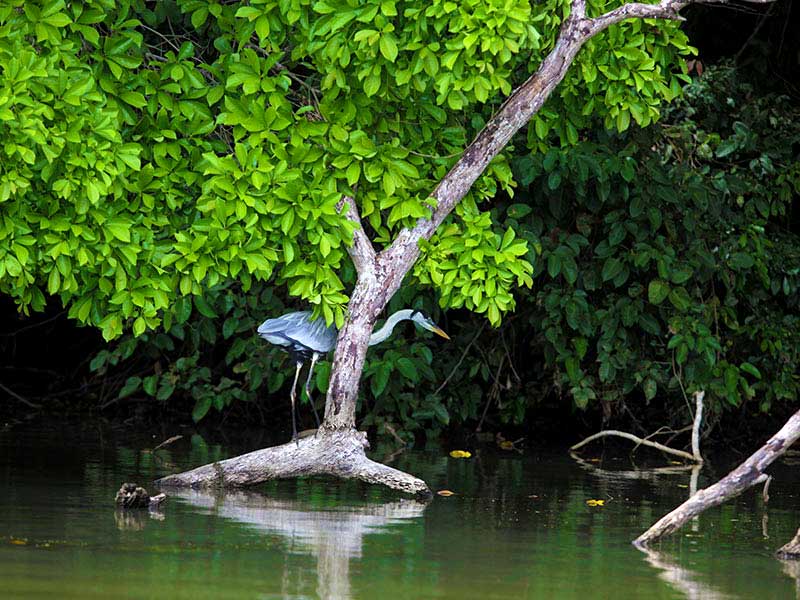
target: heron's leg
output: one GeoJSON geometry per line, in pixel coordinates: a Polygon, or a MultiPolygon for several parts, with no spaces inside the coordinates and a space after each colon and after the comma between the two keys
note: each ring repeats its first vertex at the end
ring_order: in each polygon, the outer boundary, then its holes
{"type": "Polygon", "coordinates": [[[295,409],[296,397],[296,388],[303,363],[299,361],[296,364],[296,372],[290,396],[291,404],[292,420],[293,434],[292,438],[299,446],[296,424],[296,413],[295,409]]]}
{"type": "Polygon", "coordinates": [[[320,354],[314,353],[312,356],[312,358],[307,378],[305,385],[305,391],[308,399],[311,405],[312,410],[317,424],[317,429],[319,429],[320,425],[318,414],[316,410],[312,396],[311,397],[310,384],[315,364],[319,360],[320,354]]]}

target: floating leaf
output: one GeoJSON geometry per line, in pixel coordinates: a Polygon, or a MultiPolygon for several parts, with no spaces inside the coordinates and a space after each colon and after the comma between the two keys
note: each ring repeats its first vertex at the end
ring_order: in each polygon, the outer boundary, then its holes
{"type": "Polygon", "coordinates": [[[468,451],[460,450],[454,450],[449,453],[449,455],[453,458],[470,458],[472,454],[468,451]]]}
{"type": "Polygon", "coordinates": [[[600,499],[590,499],[585,501],[588,506],[594,506],[592,507],[600,506],[604,506],[604,500],[600,499]]]}
{"type": "Polygon", "coordinates": [[[444,496],[442,497],[447,497],[455,495],[455,493],[449,490],[444,489],[446,490],[441,490],[437,491],[437,495],[444,496]]]}

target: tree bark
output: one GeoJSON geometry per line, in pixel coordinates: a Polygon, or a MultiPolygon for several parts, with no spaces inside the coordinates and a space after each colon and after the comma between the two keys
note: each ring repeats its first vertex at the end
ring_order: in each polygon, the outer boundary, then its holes
{"type": "Polygon", "coordinates": [[[646,546],[675,531],[691,519],[706,510],[740,494],[751,486],[766,481],[767,477],[764,471],[773,461],[784,453],[800,436],[800,410],[787,421],[784,426],[757,451],[750,456],[747,460],[714,485],[699,491],[678,507],[662,518],[632,543],[638,547],[646,546]]]}
{"type": "Polygon", "coordinates": [[[658,4],[628,3],[595,18],[586,17],[586,0],[572,0],[570,15],[564,22],[554,48],[543,60],[536,72],[510,96],[431,193],[437,204],[430,217],[420,219],[412,229],[403,229],[389,247],[377,253],[362,226],[354,198],[344,197],[341,204],[347,217],[355,224],[354,239],[349,251],[357,272],[357,282],[348,307],[348,314],[338,337],[327,395],[324,421],[318,438],[313,445],[300,443],[301,453],[285,446],[264,450],[227,461],[219,475],[219,463],[160,480],[163,485],[204,485],[208,482],[229,485],[244,485],[279,476],[287,477],[310,474],[331,474],[341,476],[355,476],[363,480],[418,493],[422,482],[408,475],[398,479],[395,469],[379,469],[360,451],[352,451],[347,454],[354,463],[350,464],[323,449],[335,447],[341,440],[332,435],[337,433],[355,435],[355,414],[360,378],[371,332],[377,318],[419,256],[419,242],[431,238],[438,227],[467,193],[475,181],[522,127],[533,117],[566,74],[575,57],[585,42],[611,25],[630,18],[680,19],[678,12],[692,0],[661,0],[658,4]]]}
{"type": "Polygon", "coordinates": [[[800,529],[798,529],[793,539],[776,551],[776,556],[781,559],[788,560],[796,560],[800,559],[800,529]]]}
{"type": "Polygon", "coordinates": [[[305,476],[327,475],[348,479],[357,479],[370,483],[381,483],[393,489],[423,498],[429,498],[432,494],[424,481],[392,468],[373,461],[367,458],[364,451],[368,444],[365,433],[352,430],[340,431],[320,431],[317,436],[311,436],[279,446],[266,448],[225,460],[216,462],[181,473],[164,477],[155,482],[161,489],[173,487],[212,488],[234,488],[254,485],[275,479],[305,476]]]}

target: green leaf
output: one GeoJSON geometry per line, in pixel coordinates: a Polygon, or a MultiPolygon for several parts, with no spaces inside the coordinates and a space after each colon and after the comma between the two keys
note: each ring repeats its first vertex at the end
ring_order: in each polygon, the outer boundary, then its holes
{"type": "Polygon", "coordinates": [[[141,108],[146,106],[147,102],[143,94],[139,92],[127,91],[120,94],[120,98],[127,103],[137,108],[141,108]]]}
{"type": "Polygon", "coordinates": [[[133,376],[127,379],[124,386],[120,390],[118,396],[121,399],[131,395],[139,389],[142,381],[140,377],[133,376]]]}
{"type": "Polygon", "coordinates": [[[436,402],[433,406],[433,410],[435,415],[440,422],[444,425],[448,424],[450,420],[450,416],[447,410],[440,402],[436,402]]]}
{"type": "Polygon", "coordinates": [[[670,301],[679,311],[686,311],[692,304],[692,300],[687,291],[684,287],[678,287],[669,292],[669,297],[670,301]]]}
{"type": "Polygon", "coordinates": [[[389,377],[391,373],[391,365],[386,362],[381,362],[371,378],[370,385],[372,393],[375,398],[379,397],[384,391],[389,380],[389,377]]]}
{"type": "Polygon", "coordinates": [[[656,381],[650,378],[644,380],[643,389],[645,394],[645,398],[647,401],[652,400],[655,396],[657,392],[657,386],[656,381]]]}
{"type": "Polygon", "coordinates": [[[401,357],[396,361],[396,366],[401,373],[408,379],[414,383],[418,383],[419,379],[419,375],[415,365],[414,365],[413,361],[406,357],[401,357]]]}
{"type": "Polygon", "coordinates": [[[194,296],[194,302],[195,306],[200,313],[204,316],[208,318],[213,319],[217,317],[216,313],[202,296],[194,296]]]}
{"type": "Polygon", "coordinates": [[[368,97],[375,95],[378,91],[381,84],[381,80],[379,75],[371,75],[364,80],[363,88],[365,93],[368,97]]]}
{"type": "Polygon", "coordinates": [[[613,257],[609,257],[605,262],[602,271],[602,278],[604,282],[615,278],[623,269],[623,265],[621,261],[613,257]]]}
{"type": "Polygon", "coordinates": [[[158,375],[151,375],[144,378],[142,384],[143,389],[148,395],[152,396],[156,396],[156,391],[158,379],[158,375]]]}
{"type": "Polygon", "coordinates": [[[212,405],[212,399],[210,395],[206,395],[198,399],[197,399],[194,407],[192,411],[192,418],[194,422],[198,422],[204,418],[207,414],[212,405]]]}
{"type": "Polygon", "coordinates": [[[737,252],[732,255],[729,260],[731,266],[737,269],[742,270],[748,269],[754,266],[755,262],[751,255],[741,252],[737,252]]]}
{"type": "Polygon", "coordinates": [[[648,299],[650,303],[657,305],[662,303],[666,299],[670,292],[670,288],[668,284],[662,280],[656,279],[650,282],[648,286],[648,299]]]}
{"type": "Polygon", "coordinates": [[[760,380],[762,377],[761,372],[752,364],[748,362],[741,363],[739,368],[743,371],[747,373],[760,380]]]}
{"type": "Polygon", "coordinates": [[[128,244],[130,241],[130,224],[122,221],[108,221],[102,226],[108,231],[117,239],[128,244]]]}
{"type": "Polygon", "coordinates": [[[528,204],[517,203],[512,205],[508,207],[507,211],[507,215],[512,218],[517,219],[521,219],[527,216],[532,212],[533,208],[528,204]]]}
{"type": "Polygon", "coordinates": [[[560,257],[556,253],[552,253],[548,256],[547,265],[548,273],[552,279],[553,278],[557,277],[561,271],[562,266],[560,257]]]}
{"type": "Polygon", "coordinates": [[[398,54],[398,49],[393,35],[389,34],[385,34],[381,36],[379,45],[381,54],[390,62],[394,62],[398,54]]]}

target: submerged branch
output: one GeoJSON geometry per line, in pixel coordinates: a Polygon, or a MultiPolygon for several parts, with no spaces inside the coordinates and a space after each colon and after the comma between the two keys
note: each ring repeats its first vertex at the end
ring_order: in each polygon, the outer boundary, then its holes
{"type": "Polygon", "coordinates": [[[4,391],[9,395],[27,406],[34,409],[40,409],[41,405],[35,403],[28,400],[13,390],[4,385],[0,382],[0,388],[4,391]]]}

